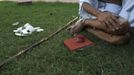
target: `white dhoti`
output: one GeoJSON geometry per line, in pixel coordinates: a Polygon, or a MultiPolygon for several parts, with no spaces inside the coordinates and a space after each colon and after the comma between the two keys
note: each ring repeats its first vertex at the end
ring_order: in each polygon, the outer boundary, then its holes
{"type": "Polygon", "coordinates": [[[122,7],[122,9],[119,15],[123,17],[129,21],[130,25],[130,27],[134,27],[134,1],[132,0],[123,0],[122,7]]]}

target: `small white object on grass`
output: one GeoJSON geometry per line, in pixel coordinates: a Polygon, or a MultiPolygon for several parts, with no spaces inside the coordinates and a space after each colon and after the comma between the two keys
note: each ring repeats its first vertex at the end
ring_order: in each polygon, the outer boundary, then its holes
{"type": "Polygon", "coordinates": [[[44,29],[39,29],[35,32],[40,32],[44,31],[44,29]]]}
{"type": "Polygon", "coordinates": [[[14,26],[19,25],[19,22],[16,22],[12,24],[14,26]]]}
{"type": "Polygon", "coordinates": [[[43,29],[42,29],[39,27],[33,27],[31,24],[27,23],[25,25],[20,27],[15,30],[12,31],[15,32],[16,37],[17,36],[27,36],[33,33],[34,32],[40,32],[45,30],[43,29]]]}
{"type": "Polygon", "coordinates": [[[27,36],[27,35],[19,33],[15,33],[16,36],[27,36]]]}
{"type": "Polygon", "coordinates": [[[20,27],[18,28],[16,29],[18,30],[13,30],[13,32],[18,33],[20,33],[23,29],[25,27],[20,27]]]}
{"type": "Polygon", "coordinates": [[[45,30],[43,29],[42,29],[39,27],[37,27],[33,28],[37,31],[35,32],[41,32],[45,30]]]}

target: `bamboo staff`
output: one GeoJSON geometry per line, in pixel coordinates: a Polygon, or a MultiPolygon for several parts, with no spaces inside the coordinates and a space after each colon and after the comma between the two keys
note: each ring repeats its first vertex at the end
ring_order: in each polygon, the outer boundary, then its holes
{"type": "Polygon", "coordinates": [[[16,54],[10,57],[4,61],[0,63],[0,68],[10,61],[16,58],[17,57],[18,57],[23,54],[27,52],[28,51],[32,50],[34,47],[38,46],[42,43],[48,40],[63,30],[76,21],[77,21],[78,17],[75,18],[70,21],[64,26],[58,29],[58,30],[51,34],[47,37],[45,37],[33,44],[22,50],[16,54]]]}

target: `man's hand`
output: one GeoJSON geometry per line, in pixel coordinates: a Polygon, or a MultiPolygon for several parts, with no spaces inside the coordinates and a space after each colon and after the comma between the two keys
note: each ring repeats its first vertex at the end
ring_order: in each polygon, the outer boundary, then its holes
{"type": "Polygon", "coordinates": [[[113,30],[111,31],[115,31],[119,29],[119,27],[118,16],[115,15],[110,12],[101,12],[101,13],[97,15],[97,20],[98,20],[108,28],[113,30]]]}

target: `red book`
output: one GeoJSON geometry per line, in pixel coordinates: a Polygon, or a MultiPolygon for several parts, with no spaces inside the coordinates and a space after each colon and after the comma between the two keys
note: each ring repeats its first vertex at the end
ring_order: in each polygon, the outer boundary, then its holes
{"type": "Polygon", "coordinates": [[[78,42],[77,37],[71,38],[64,41],[64,45],[71,51],[73,51],[71,52],[78,50],[76,49],[84,48],[82,47],[93,45],[93,42],[89,40],[84,36],[84,38],[85,38],[83,42],[78,42]]]}

